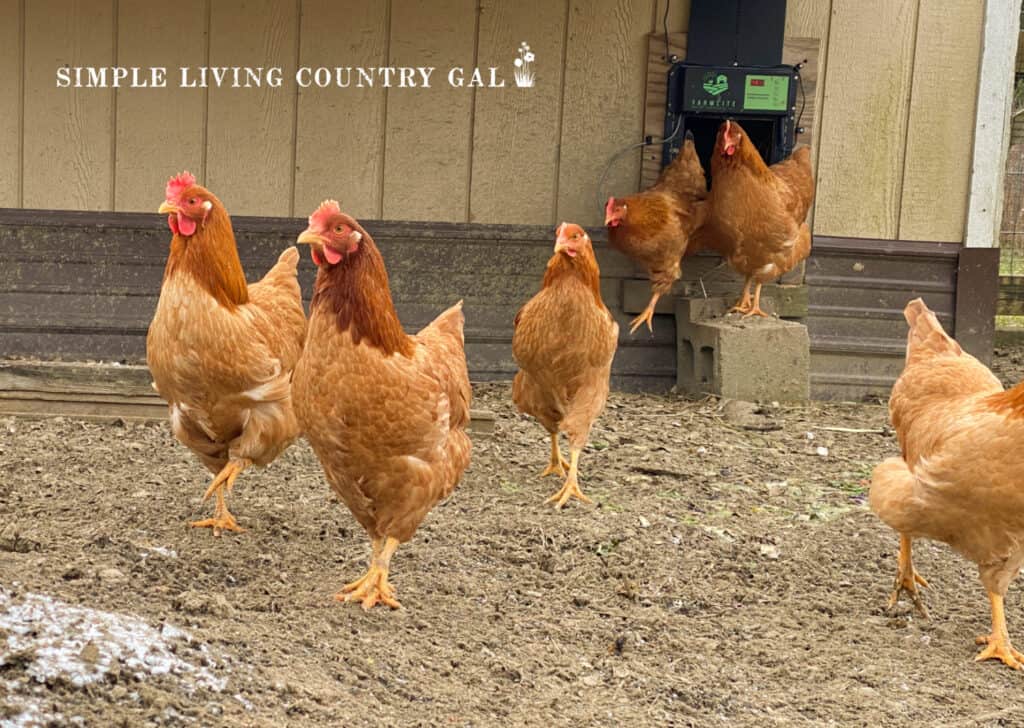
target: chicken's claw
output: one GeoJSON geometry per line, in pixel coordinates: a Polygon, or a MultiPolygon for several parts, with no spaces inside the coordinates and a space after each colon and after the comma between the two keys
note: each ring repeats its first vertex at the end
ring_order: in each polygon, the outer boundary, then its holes
{"type": "Polygon", "coordinates": [[[564,478],[566,476],[569,465],[568,461],[561,458],[557,460],[552,460],[549,464],[541,473],[539,477],[546,477],[550,475],[557,475],[564,478]]]}
{"type": "Polygon", "coordinates": [[[222,531],[229,531],[239,533],[244,532],[246,529],[238,525],[232,514],[225,509],[219,513],[215,513],[214,517],[198,521],[190,522],[190,526],[194,528],[212,528],[214,536],[220,536],[222,531]]]}
{"type": "Polygon", "coordinates": [[[638,316],[631,321],[630,334],[633,334],[645,323],[650,333],[653,333],[652,321],[654,312],[653,307],[648,307],[638,316]]]}
{"type": "Polygon", "coordinates": [[[898,556],[898,569],[893,588],[887,607],[891,611],[896,605],[902,592],[906,592],[920,616],[925,619],[930,619],[929,614],[917,587],[928,588],[928,581],[917,573],[912,560],[912,540],[901,533],[900,548],[898,556]]]}
{"type": "Polygon", "coordinates": [[[230,531],[240,533],[246,530],[239,526],[232,515],[228,510],[224,496],[224,489],[230,492],[237,477],[252,461],[245,459],[238,459],[229,461],[214,478],[203,497],[204,502],[214,495],[216,496],[216,504],[213,517],[198,521],[190,522],[190,526],[196,528],[212,528],[214,536],[219,536],[222,531],[230,531]]]}
{"type": "Polygon", "coordinates": [[[363,609],[367,611],[379,603],[397,610],[401,606],[395,596],[395,591],[388,581],[388,571],[376,565],[372,565],[365,575],[358,580],[345,585],[334,597],[338,602],[361,602],[363,609]]]}
{"type": "Polygon", "coordinates": [[[1004,639],[996,635],[981,635],[974,640],[977,645],[988,645],[976,655],[975,661],[982,661],[990,659],[997,659],[1013,669],[1018,670],[1024,669],[1024,654],[1013,648],[1008,639],[1004,639]]]}
{"type": "Polygon", "coordinates": [[[579,486],[576,474],[570,471],[570,473],[562,487],[558,492],[546,500],[546,503],[554,503],[556,509],[560,510],[571,498],[576,498],[584,503],[591,504],[593,501],[582,492],[579,486]]]}
{"type": "MultiPolygon", "coordinates": [[[[754,315],[766,318],[768,318],[769,314],[765,312],[759,307],[753,307],[748,310],[744,311],[742,318],[746,319],[747,318],[754,315]]],[[[740,310],[735,308],[732,310],[740,310]]]]}

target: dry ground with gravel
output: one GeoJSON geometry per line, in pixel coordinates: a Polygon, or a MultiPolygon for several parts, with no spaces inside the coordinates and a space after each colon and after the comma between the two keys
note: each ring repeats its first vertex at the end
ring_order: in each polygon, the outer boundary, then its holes
{"type": "MultiPolygon", "coordinates": [[[[988,605],[973,568],[940,544],[915,548],[917,568],[929,578],[930,621],[920,620],[905,602],[889,615],[883,609],[895,570],[896,537],[865,508],[865,480],[874,464],[897,451],[882,404],[818,404],[760,410],[670,396],[613,395],[583,457],[583,488],[596,502],[556,513],[542,503],[558,483],[537,478],[548,454],[542,428],[511,410],[507,385],[477,386],[475,405],[498,413],[495,437],[476,441],[473,463],[456,494],[435,510],[393,561],[393,579],[404,609],[369,611],[331,601],[335,590],[362,572],[368,542],[345,508],[333,499],[309,447],[301,441],[270,468],[241,476],[231,507],[248,532],[216,539],[185,524],[204,515],[205,472],[163,425],[99,424],[67,420],[0,419],[0,725],[40,720],[93,725],[698,725],[1010,725],[1019,719],[1024,676],[995,663],[975,664],[973,637],[988,629],[988,605]]],[[[996,372],[1013,382],[1024,377],[1024,351],[1007,349],[996,358],[996,372]]],[[[1008,600],[1011,633],[1024,640],[1020,591],[1014,586],[1008,600]]]]}

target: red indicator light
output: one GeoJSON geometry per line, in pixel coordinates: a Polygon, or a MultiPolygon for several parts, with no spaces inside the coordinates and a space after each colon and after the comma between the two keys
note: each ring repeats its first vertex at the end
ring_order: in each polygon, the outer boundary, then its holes
{"type": "Polygon", "coordinates": [[[764,86],[764,79],[750,79],[750,85],[753,86],[764,86]]]}

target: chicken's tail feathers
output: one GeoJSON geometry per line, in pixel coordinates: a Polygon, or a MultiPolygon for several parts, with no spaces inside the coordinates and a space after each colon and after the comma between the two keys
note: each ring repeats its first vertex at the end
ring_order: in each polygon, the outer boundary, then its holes
{"type": "Polygon", "coordinates": [[[282,276],[291,277],[297,277],[297,270],[300,259],[300,255],[296,246],[290,246],[281,253],[276,263],[271,268],[264,277],[264,279],[273,278],[277,278],[282,276]]]}
{"type": "Polygon", "coordinates": [[[915,479],[905,461],[899,457],[890,457],[877,465],[872,473],[868,500],[872,511],[891,527],[902,532],[909,526],[901,522],[908,501],[912,496],[915,479]]]}
{"type": "Polygon", "coordinates": [[[958,356],[962,354],[962,349],[958,343],[945,332],[937,317],[927,306],[921,298],[916,298],[908,303],[903,312],[909,326],[907,349],[908,362],[911,358],[924,354],[944,354],[958,356]]]}
{"type": "Polygon", "coordinates": [[[426,327],[421,331],[421,335],[431,332],[436,332],[454,338],[460,342],[464,341],[463,333],[465,317],[463,311],[463,300],[458,301],[440,314],[426,327]]]}

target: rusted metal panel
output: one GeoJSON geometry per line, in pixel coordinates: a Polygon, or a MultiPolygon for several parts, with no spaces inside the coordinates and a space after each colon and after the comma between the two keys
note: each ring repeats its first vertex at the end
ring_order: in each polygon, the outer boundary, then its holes
{"type": "Polygon", "coordinates": [[[919,296],[934,310],[947,330],[954,334],[957,288],[957,266],[961,249],[959,244],[823,237],[816,237],[806,269],[806,282],[809,288],[808,325],[811,341],[811,374],[812,396],[819,399],[859,400],[868,397],[887,398],[891,386],[903,368],[907,330],[902,311],[908,301],[919,296]]]}

